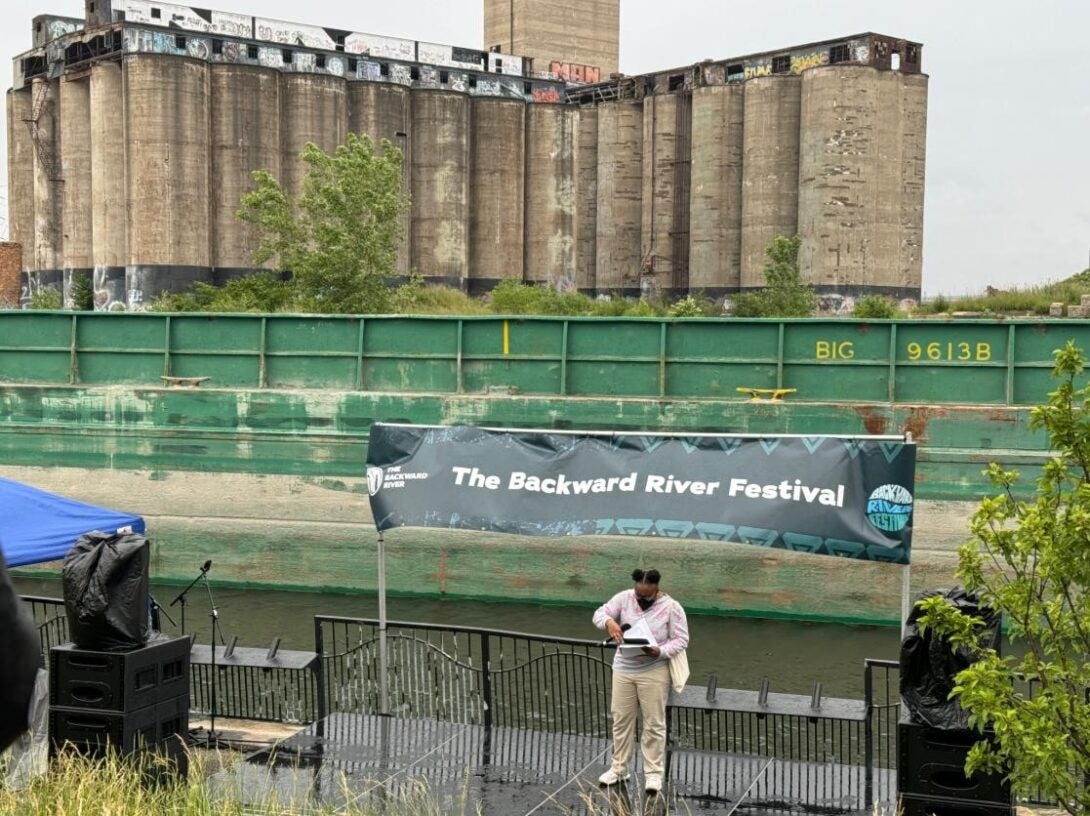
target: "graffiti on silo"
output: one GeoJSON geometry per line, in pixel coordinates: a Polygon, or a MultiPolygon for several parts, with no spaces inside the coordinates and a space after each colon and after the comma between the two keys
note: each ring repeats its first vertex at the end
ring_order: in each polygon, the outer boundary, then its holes
{"type": "Polygon", "coordinates": [[[561,80],[572,83],[596,83],[600,81],[600,68],[593,66],[559,62],[555,61],[550,63],[549,72],[561,80]]]}

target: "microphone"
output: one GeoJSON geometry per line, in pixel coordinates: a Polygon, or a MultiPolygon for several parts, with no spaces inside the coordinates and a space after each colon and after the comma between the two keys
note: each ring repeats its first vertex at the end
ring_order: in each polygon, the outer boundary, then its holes
{"type": "MultiPolygon", "coordinates": [[[[602,644],[603,646],[618,645],[613,641],[612,637],[607,637],[602,644]]],[[[621,625],[621,632],[623,633],[627,631],[631,628],[631,624],[626,623],[621,625]]]]}
{"type": "Polygon", "coordinates": [[[208,572],[211,568],[212,564],[212,560],[208,558],[204,563],[201,568],[201,572],[204,573],[208,572]]]}

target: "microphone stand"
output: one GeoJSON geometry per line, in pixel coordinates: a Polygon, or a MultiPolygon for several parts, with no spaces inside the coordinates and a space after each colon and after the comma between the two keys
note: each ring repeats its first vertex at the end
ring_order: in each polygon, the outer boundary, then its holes
{"type": "Polygon", "coordinates": [[[208,733],[207,744],[210,748],[218,742],[218,736],[215,729],[215,722],[218,704],[217,693],[217,679],[216,648],[217,638],[223,645],[223,637],[219,622],[218,610],[214,600],[210,584],[207,578],[207,569],[199,576],[204,579],[204,585],[209,598],[212,633],[210,648],[211,688],[210,728],[208,733]]]}
{"type": "Polygon", "coordinates": [[[161,628],[160,613],[166,617],[173,627],[178,625],[167,611],[157,601],[153,595],[149,592],[149,603],[151,611],[152,623],[153,630],[161,633],[161,628]]]}
{"type": "Polygon", "coordinates": [[[186,595],[200,580],[206,576],[208,570],[211,567],[210,562],[201,568],[199,575],[168,605],[172,607],[177,604],[181,603],[181,611],[180,615],[181,621],[181,633],[184,637],[186,633],[185,628],[185,613],[186,595]]]}

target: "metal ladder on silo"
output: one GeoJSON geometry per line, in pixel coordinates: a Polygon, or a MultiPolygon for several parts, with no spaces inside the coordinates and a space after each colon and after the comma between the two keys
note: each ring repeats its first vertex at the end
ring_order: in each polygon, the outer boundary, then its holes
{"type": "Polygon", "coordinates": [[[38,82],[33,100],[30,118],[26,120],[39,162],[45,170],[50,181],[61,181],[56,172],[57,164],[52,144],[47,145],[40,132],[39,121],[49,96],[49,82],[38,82]]]}

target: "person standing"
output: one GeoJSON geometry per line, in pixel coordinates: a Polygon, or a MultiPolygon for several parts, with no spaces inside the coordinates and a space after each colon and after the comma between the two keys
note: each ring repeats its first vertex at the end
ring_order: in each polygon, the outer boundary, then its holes
{"type": "Polygon", "coordinates": [[[662,789],[666,741],[666,707],[671,684],[669,660],[687,647],[689,639],[686,615],[681,604],[659,589],[661,577],[657,570],[635,569],[632,574],[634,587],[618,593],[596,610],[592,619],[595,626],[606,631],[614,643],[622,643],[624,630],[642,620],[649,628],[658,646],[644,646],[641,654],[625,655],[618,649],[613,662],[612,698],[611,713],[613,720],[613,754],[611,767],[598,778],[601,785],[613,785],[629,779],[628,768],[634,745],[637,716],[642,713],[643,721],[642,751],[646,792],[655,793],[662,789]]]}

